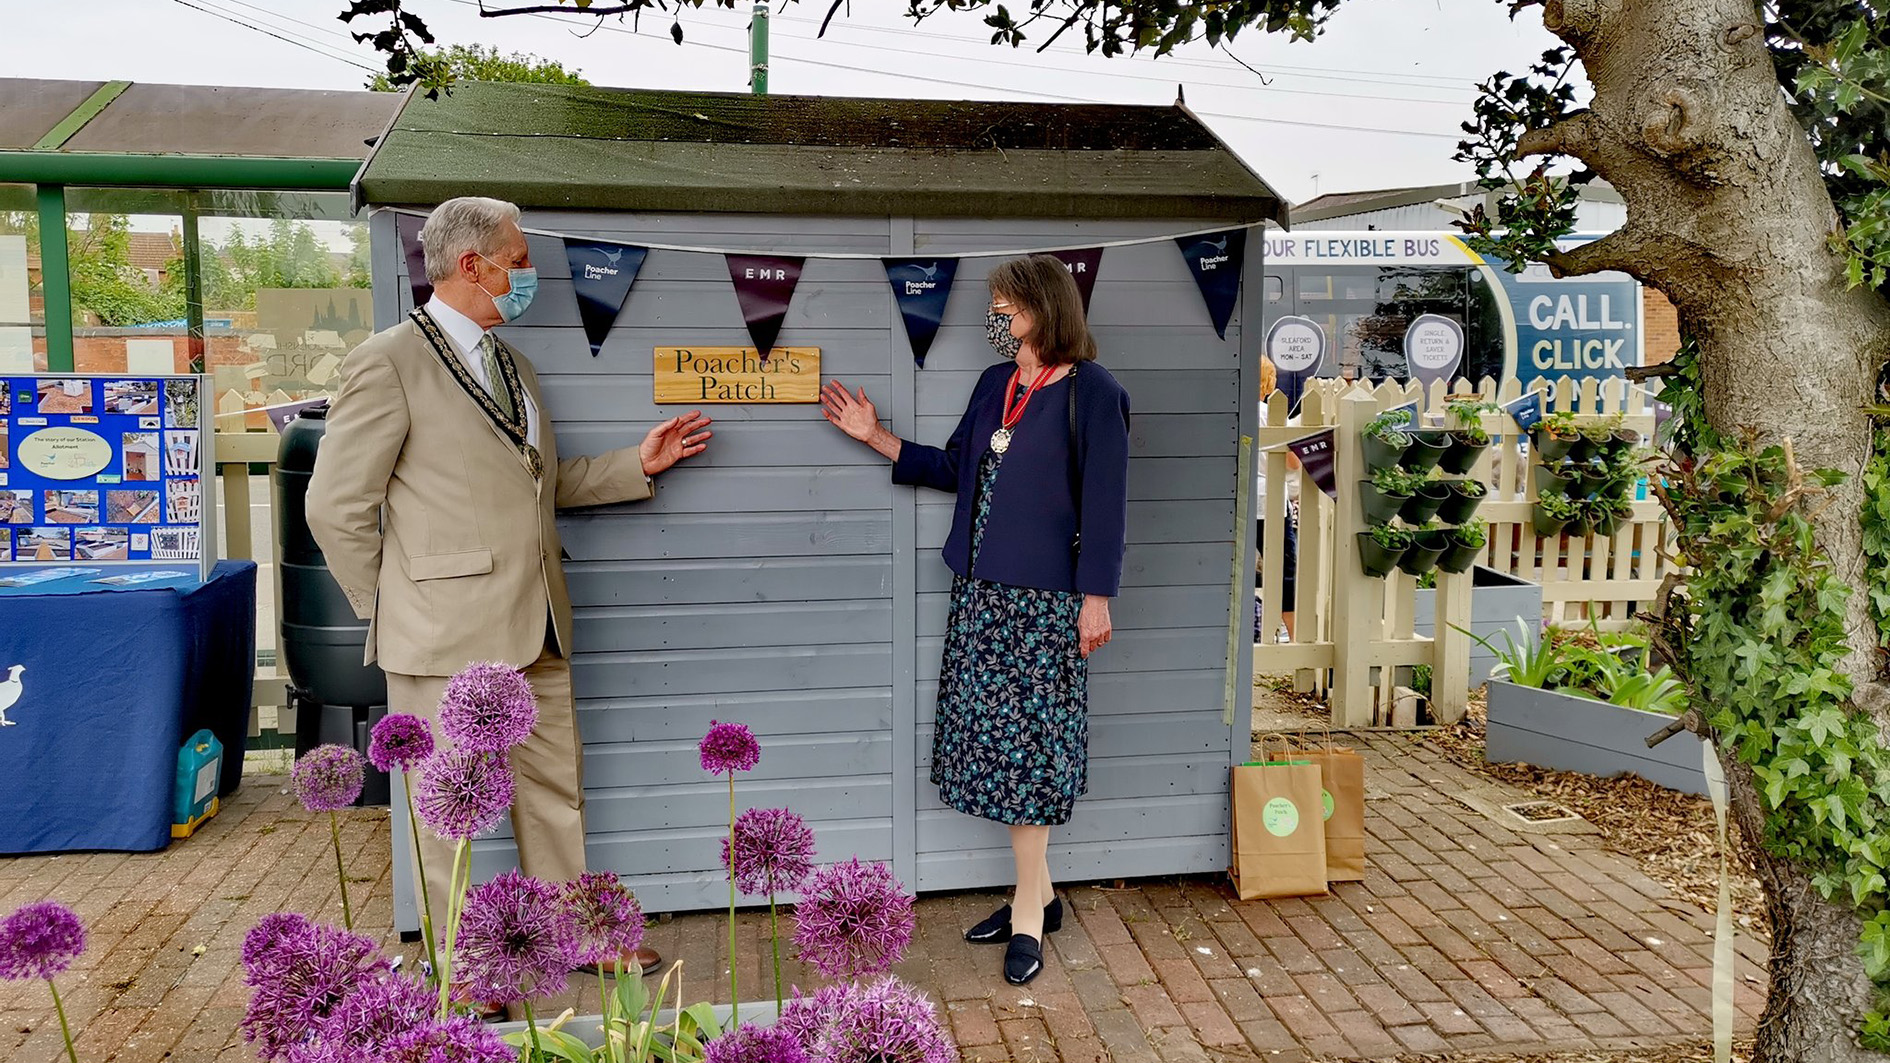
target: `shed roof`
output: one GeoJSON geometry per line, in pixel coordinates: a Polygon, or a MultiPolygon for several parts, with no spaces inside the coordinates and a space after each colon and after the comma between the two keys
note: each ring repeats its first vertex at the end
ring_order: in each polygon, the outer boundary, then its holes
{"type": "Polygon", "coordinates": [[[131,83],[60,143],[42,145],[42,139],[104,86],[104,82],[0,78],[0,150],[56,149],[71,152],[163,155],[168,154],[320,159],[363,159],[368,141],[381,132],[400,97],[387,93],[131,83]]]}
{"type": "Polygon", "coordinates": [[[1186,108],[695,93],[573,86],[461,83],[435,100],[411,94],[356,179],[356,203],[426,205],[464,194],[493,195],[527,207],[805,214],[1051,217],[1185,217],[1286,222],[1287,206],[1275,192],[1186,108]]]}

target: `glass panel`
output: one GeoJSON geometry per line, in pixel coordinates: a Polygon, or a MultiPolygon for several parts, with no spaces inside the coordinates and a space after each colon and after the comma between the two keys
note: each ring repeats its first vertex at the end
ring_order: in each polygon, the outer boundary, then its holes
{"type": "Polygon", "coordinates": [[[45,369],[44,306],[41,277],[35,186],[0,183],[0,373],[29,373],[45,369]]]}
{"type": "Polygon", "coordinates": [[[68,268],[74,311],[73,364],[76,372],[90,374],[185,372],[191,367],[187,333],[181,213],[175,213],[179,193],[99,189],[69,191],[67,204],[68,268]]]}

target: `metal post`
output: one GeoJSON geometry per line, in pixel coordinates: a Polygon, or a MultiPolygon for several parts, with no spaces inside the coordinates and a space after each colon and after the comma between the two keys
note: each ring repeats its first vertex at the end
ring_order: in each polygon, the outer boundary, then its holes
{"type": "Polygon", "coordinates": [[[74,349],[65,192],[64,185],[39,184],[37,191],[44,318],[49,372],[74,372],[74,349]]]}
{"type": "Polygon", "coordinates": [[[205,373],[207,364],[207,348],[200,263],[200,243],[198,205],[199,193],[193,190],[185,193],[182,214],[182,257],[185,276],[186,315],[190,373],[205,373]]]}
{"type": "Polygon", "coordinates": [[[756,0],[751,21],[750,57],[751,65],[750,87],[753,94],[766,95],[768,91],[769,27],[769,7],[766,0],[756,0]]]}

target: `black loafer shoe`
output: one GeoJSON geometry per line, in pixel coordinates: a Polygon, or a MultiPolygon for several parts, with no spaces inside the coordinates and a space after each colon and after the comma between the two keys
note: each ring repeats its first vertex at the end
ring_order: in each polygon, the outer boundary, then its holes
{"type": "Polygon", "coordinates": [[[1037,939],[1027,935],[1018,934],[1011,937],[1008,944],[1004,965],[1004,977],[1009,984],[1020,986],[1028,984],[1039,974],[1043,967],[1041,946],[1037,939]]]}
{"type": "MultiPolygon", "coordinates": [[[[968,942],[984,944],[1001,944],[1011,939],[1011,906],[1005,905],[966,932],[964,937],[968,942]]],[[[1063,917],[1063,906],[1060,898],[1055,898],[1044,910],[1044,931],[1046,935],[1060,930],[1063,917]]]]}

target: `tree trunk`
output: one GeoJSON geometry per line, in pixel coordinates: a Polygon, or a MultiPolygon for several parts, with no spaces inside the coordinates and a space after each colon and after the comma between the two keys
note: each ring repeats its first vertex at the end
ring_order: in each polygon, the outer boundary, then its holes
{"type": "MultiPolygon", "coordinates": [[[[1749,426],[1770,442],[1790,439],[1801,465],[1850,473],[1817,520],[1819,541],[1841,578],[1858,591],[1850,601],[1851,654],[1845,665],[1862,692],[1874,691],[1879,667],[1876,631],[1868,616],[1858,476],[1870,454],[1871,430],[1863,408],[1873,401],[1877,373],[1890,351],[1890,307],[1871,289],[1847,290],[1842,262],[1826,241],[1838,220],[1807,136],[1785,105],[1752,0],[1547,0],[1543,15],[1549,29],[1575,48],[1595,89],[1591,109],[1523,139],[1526,153],[1574,155],[1610,181],[1629,204],[1628,221],[1620,232],[1559,257],[1551,264],[1572,273],[1622,269],[1660,289],[1676,304],[1686,328],[1700,343],[1707,417],[1723,433],[1749,426]]],[[[1857,950],[1859,921],[1848,905],[1823,902],[1798,866],[1758,854],[1774,929],[1770,997],[1760,1031],[1757,1059],[1771,1061],[1883,1059],[1856,1046],[1855,1032],[1872,999],[1857,950]]],[[[1763,837],[1763,813],[1748,770],[1729,763],[1735,810],[1750,839],[1763,837]]],[[[1890,723],[1881,698],[1871,697],[1880,725],[1890,723]]]]}

